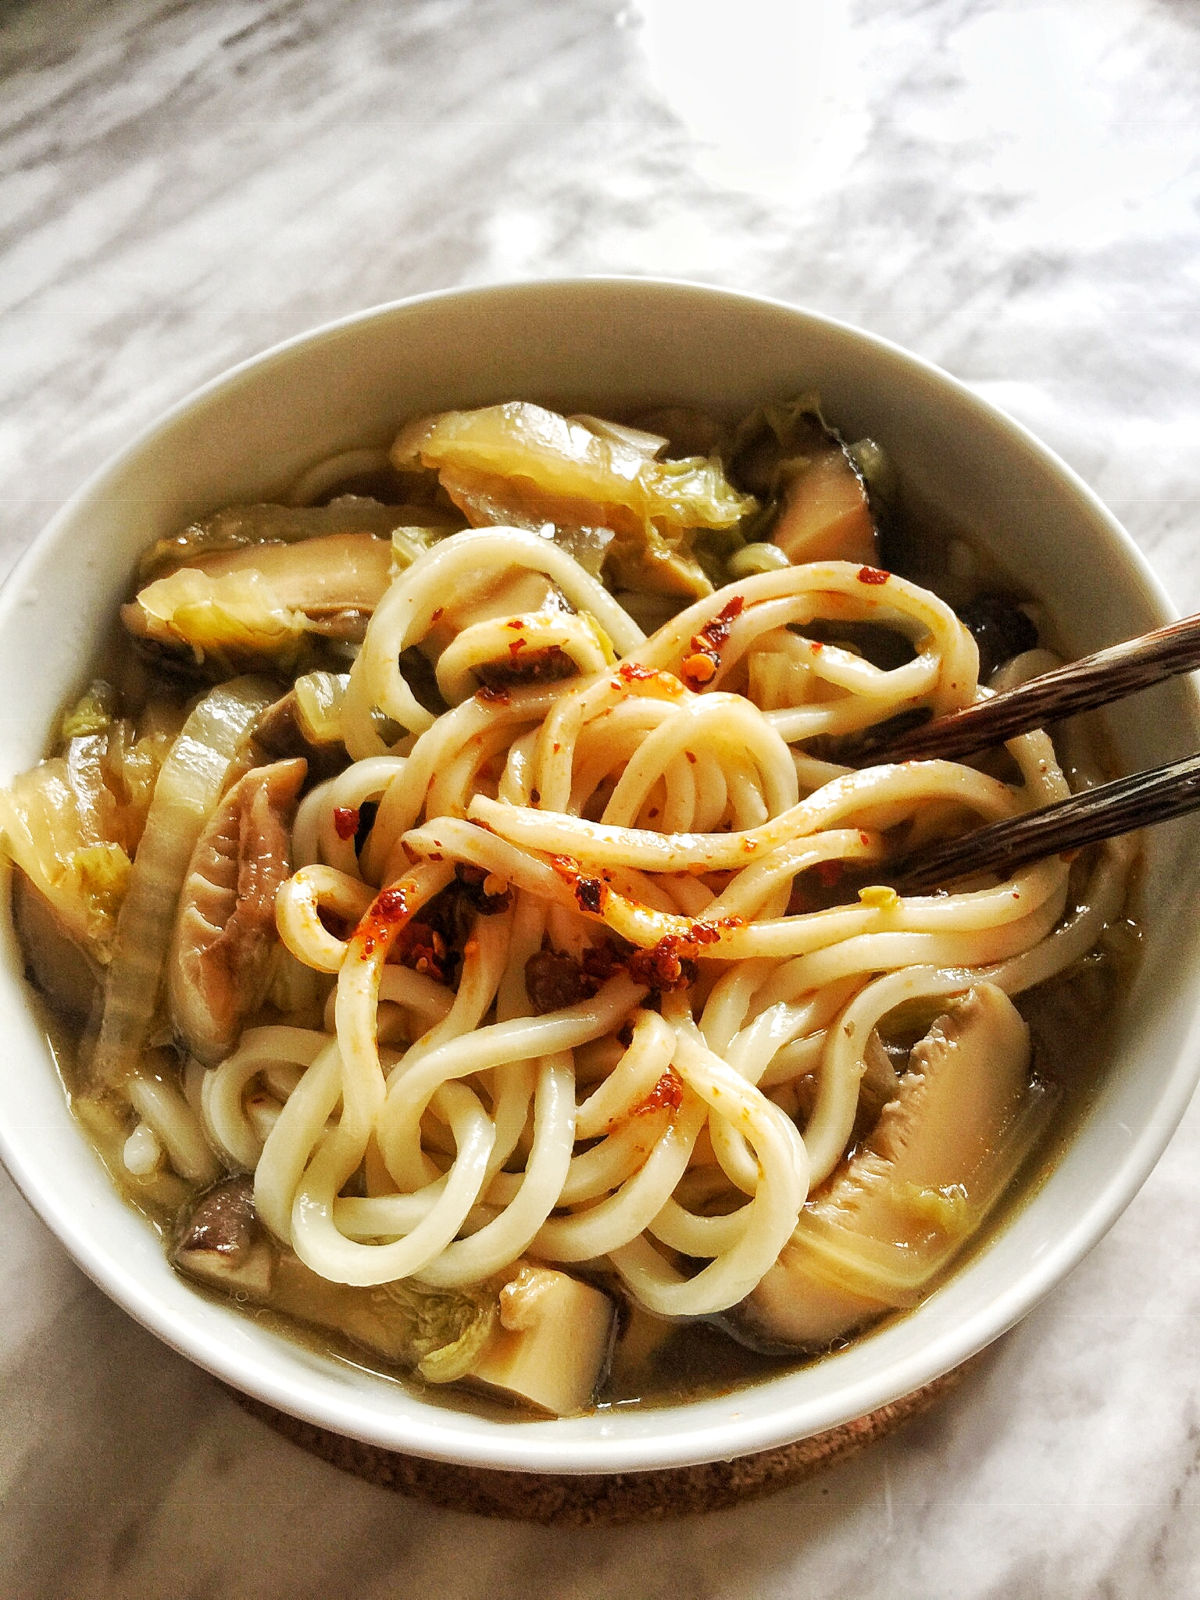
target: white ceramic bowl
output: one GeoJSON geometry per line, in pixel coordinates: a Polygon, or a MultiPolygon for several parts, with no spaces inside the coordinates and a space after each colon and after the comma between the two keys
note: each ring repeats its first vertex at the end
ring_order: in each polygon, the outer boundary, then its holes
{"type": "MultiPolygon", "coordinates": [[[[22,562],[0,600],[0,781],[35,762],[59,707],[86,676],[89,657],[123,597],[138,551],[193,515],[236,500],[269,497],[314,460],[340,447],[390,441],[400,420],[421,411],[522,397],[605,413],[673,399],[735,411],[814,387],[843,432],[879,438],[906,479],[978,536],[1049,605],[1070,648],[1082,652],[1164,621],[1170,609],[1132,544],[1079,479],[1028,434],[944,374],[876,337],[784,305],[698,286],[635,280],[585,280],[517,285],[428,296],[355,316],[289,342],[217,379],[177,407],[101,471],[65,507],[22,562]]],[[[984,1248],[911,1314],[826,1361],[704,1402],[539,1422],[502,1422],[421,1400],[401,1386],[317,1355],[195,1292],[170,1270],[155,1233],[119,1199],[68,1110],[24,980],[19,952],[3,918],[0,1004],[6,1056],[0,1080],[0,1152],[16,1183],[84,1270],[117,1302],[176,1349],[230,1383],[284,1411],[375,1444],[460,1463],[538,1471],[591,1472],[665,1467],[735,1456],[808,1436],[906,1395],[969,1357],[1011,1325],[1080,1260],[1127,1204],[1162,1151],[1189,1098],[1200,1061],[1200,929],[1186,821],[1158,830],[1147,842],[1144,957],[1112,1032],[1110,1069],[1054,1171],[984,1248]]],[[[1190,685],[1175,683],[1112,718],[1122,765],[1130,770],[1183,754],[1200,740],[1200,708],[1190,685]]]]}

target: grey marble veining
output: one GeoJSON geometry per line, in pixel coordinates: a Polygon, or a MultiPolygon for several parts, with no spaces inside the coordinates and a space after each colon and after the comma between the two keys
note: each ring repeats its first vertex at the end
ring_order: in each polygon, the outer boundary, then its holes
{"type": "MultiPolygon", "coordinates": [[[[1200,331],[1200,12],[1168,0],[828,0],[690,0],[417,0],[332,6],[317,0],[30,0],[0,3],[0,566],[6,570],[52,511],[109,452],[199,382],[268,344],[333,316],[417,290],[518,276],[598,271],[673,273],[772,293],[868,325],[945,365],[1031,426],[1098,488],[1148,554],[1182,608],[1200,606],[1200,331]]],[[[7,1596],[651,1596],[1023,1599],[1186,1595],[1200,1584],[1200,1274],[1195,1255],[1200,1114],[1195,1108],[1135,1203],[1095,1253],[930,1416],[846,1466],[764,1502],[664,1526],[572,1533],[478,1520],[405,1501],[341,1475],[263,1429],[219,1389],[119,1314],[79,1273],[0,1177],[0,1592],[7,1596]]]]}

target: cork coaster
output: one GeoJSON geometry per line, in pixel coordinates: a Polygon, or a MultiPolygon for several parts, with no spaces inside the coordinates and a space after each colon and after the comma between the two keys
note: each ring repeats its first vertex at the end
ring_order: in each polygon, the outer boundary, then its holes
{"type": "Polygon", "coordinates": [[[736,1459],[674,1469],[609,1474],[557,1475],[467,1467],[400,1454],[345,1437],[291,1417],[235,1391],[229,1391],[245,1409],[312,1454],[375,1485],[446,1508],[485,1516],[568,1526],[598,1526],[670,1518],[721,1508],[783,1489],[840,1462],[927,1410],[959,1382],[971,1362],[908,1396],[862,1418],[802,1441],[736,1459]]]}

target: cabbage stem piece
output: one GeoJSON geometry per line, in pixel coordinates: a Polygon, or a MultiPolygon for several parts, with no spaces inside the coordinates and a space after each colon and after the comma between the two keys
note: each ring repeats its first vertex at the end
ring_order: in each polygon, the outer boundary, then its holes
{"type": "Polygon", "coordinates": [[[92,1080],[100,1087],[116,1087],[136,1069],[138,1053],[146,1043],[157,1008],[164,960],[184,878],[201,830],[224,790],[236,759],[258,716],[274,697],[274,686],[262,680],[242,677],[212,690],[193,708],[162,766],[117,922],[112,959],[108,970],[102,1018],[90,1065],[92,1080]]]}
{"type": "Polygon", "coordinates": [[[759,1342],[773,1346],[819,1349],[895,1308],[915,1303],[932,1279],[965,1244],[1015,1175],[1044,1125],[1050,1098],[1027,1082],[1030,1050],[1028,1028],[1007,995],[993,985],[980,984],[938,1021],[911,1053],[909,1068],[867,1142],[834,1176],[825,1192],[808,1205],[776,1264],[740,1308],[736,1320],[759,1342]]]}

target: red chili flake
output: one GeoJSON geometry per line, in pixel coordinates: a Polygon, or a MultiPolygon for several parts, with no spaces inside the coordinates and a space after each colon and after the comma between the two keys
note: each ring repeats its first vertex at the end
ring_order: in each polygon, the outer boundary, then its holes
{"type": "Polygon", "coordinates": [[[740,614],[744,607],[744,599],[740,596],[734,596],[716,617],[710,620],[693,639],[693,648],[702,649],[706,646],[719,650],[729,637],[734,619],[740,614]]]}
{"type": "Polygon", "coordinates": [[[511,694],[507,689],[482,686],[476,691],[475,698],[483,703],[507,706],[511,704],[511,694]]]}
{"type": "Polygon", "coordinates": [[[698,757],[696,753],[690,750],[685,750],[685,755],[690,764],[696,764],[698,760],[698,757]]]}
{"type": "Polygon", "coordinates": [[[814,653],[818,653],[824,649],[824,642],[817,640],[810,640],[808,641],[811,651],[814,653]]]}
{"type": "Polygon", "coordinates": [[[886,584],[890,575],[888,572],[864,564],[857,573],[857,578],[859,582],[870,585],[879,585],[886,584]]]}
{"type": "Polygon", "coordinates": [[[512,618],[504,624],[509,630],[520,630],[524,625],[524,618],[512,618]]]}
{"type": "Polygon", "coordinates": [[[729,916],[713,921],[698,921],[691,924],[688,937],[692,943],[702,946],[718,942],[724,932],[735,929],[744,925],[744,919],[736,916],[729,916]]]}
{"type": "Polygon", "coordinates": [[[539,788],[531,788],[530,795],[531,804],[534,806],[540,805],[541,799],[541,794],[539,788]]]}
{"type": "Polygon", "coordinates": [[[345,841],[354,838],[359,826],[360,814],[358,808],[342,807],[335,807],[333,811],[334,828],[339,838],[345,841]]]}
{"type": "Polygon", "coordinates": [[[438,606],[431,614],[431,622],[434,623],[438,622],[444,614],[444,608],[438,606]]]}
{"type": "Polygon", "coordinates": [[[681,1107],[683,1096],[683,1086],[681,1080],[672,1070],[668,1069],[660,1077],[648,1095],[633,1108],[633,1115],[641,1115],[668,1108],[672,1113],[681,1107]]]}
{"type": "Polygon", "coordinates": [[[362,955],[364,959],[372,956],[377,946],[408,913],[407,901],[403,889],[398,886],[391,886],[380,891],[360,922],[357,932],[360,937],[362,955]]]}
{"type": "Polygon", "coordinates": [[[391,886],[380,891],[371,909],[371,914],[377,916],[380,921],[391,924],[400,920],[407,912],[407,901],[403,889],[398,886],[391,886]]]}
{"type": "Polygon", "coordinates": [[[623,662],[618,668],[618,676],[627,683],[651,680],[658,675],[656,670],[634,662],[623,662]]]}
{"type": "Polygon", "coordinates": [[[425,922],[414,921],[404,929],[398,941],[398,959],[401,964],[438,982],[444,982],[446,977],[448,946],[442,934],[425,922]]]}
{"type": "Polygon", "coordinates": [[[604,886],[600,878],[578,877],[574,886],[575,899],[582,909],[593,914],[599,914],[603,902],[604,886]]]}
{"type": "Polygon", "coordinates": [[[527,647],[527,641],[523,636],[511,642],[508,647],[511,656],[515,656],[527,647]]]}
{"type": "Polygon", "coordinates": [[[860,841],[863,846],[866,847],[870,845],[870,837],[868,833],[864,831],[860,831],[860,841]]]}
{"type": "Polygon", "coordinates": [[[736,594],[728,601],[719,614],[704,625],[690,641],[691,654],[682,662],[681,676],[688,687],[697,690],[714,679],[720,664],[720,653],[729,636],[734,620],[744,608],[744,597],[736,594]]]}
{"type": "Polygon", "coordinates": [[[698,977],[698,969],[690,954],[692,947],[689,942],[675,935],[667,935],[651,948],[633,950],[628,963],[629,974],[633,981],[659,991],[680,989],[689,986],[698,977]]]}
{"type": "Polygon", "coordinates": [[[651,808],[647,814],[649,819],[652,820],[658,817],[659,813],[659,808],[656,806],[651,808]]]}

